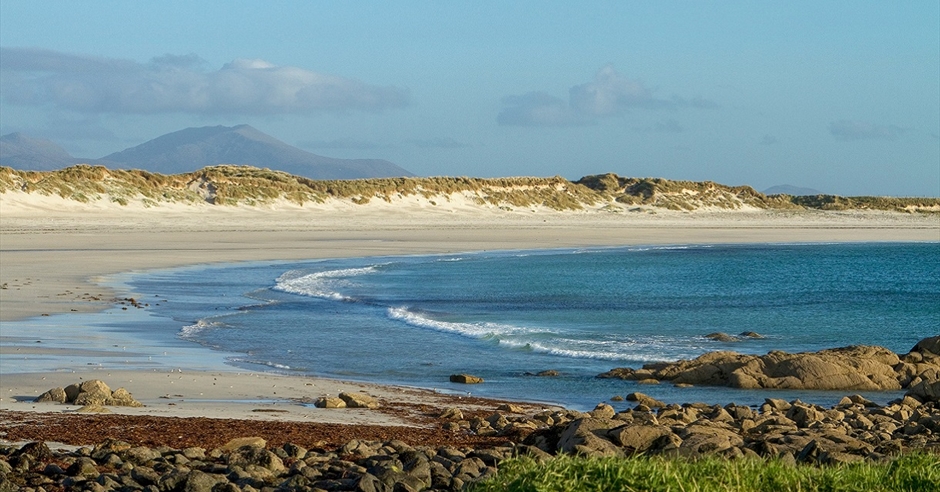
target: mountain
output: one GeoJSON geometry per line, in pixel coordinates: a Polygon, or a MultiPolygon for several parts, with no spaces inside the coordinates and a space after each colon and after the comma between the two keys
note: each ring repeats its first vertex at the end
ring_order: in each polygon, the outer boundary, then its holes
{"type": "Polygon", "coordinates": [[[0,137],[0,165],[6,166],[17,169],[44,171],[51,171],[75,164],[79,160],[74,158],[64,149],[53,142],[48,140],[29,137],[20,133],[12,133],[0,137]]]}
{"type": "Polygon", "coordinates": [[[247,124],[233,127],[217,126],[211,127],[189,128],[161,136],[137,146],[104,157],[96,162],[110,167],[135,168],[163,174],[175,174],[194,171],[207,166],[222,164],[240,164],[273,169],[313,179],[346,179],[413,176],[410,172],[388,161],[376,159],[344,159],[325,157],[298,149],[259,131],[247,124]]]}
{"type": "Polygon", "coordinates": [[[791,185],[777,185],[764,190],[763,193],[767,195],[771,195],[784,194],[794,196],[808,196],[823,195],[826,193],[810,188],[793,186],[791,185]]]}

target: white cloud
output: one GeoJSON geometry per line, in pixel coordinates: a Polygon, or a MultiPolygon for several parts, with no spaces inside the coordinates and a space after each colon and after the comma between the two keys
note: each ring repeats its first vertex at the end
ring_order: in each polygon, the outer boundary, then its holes
{"type": "Polygon", "coordinates": [[[634,109],[657,110],[672,110],[688,107],[702,109],[718,108],[718,104],[698,96],[690,100],[675,96],[668,100],[655,97],[653,90],[645,86],[642,82],[625,77],[619,73],[610,65],[606,65],[597,72],[592,81],[569,88],[569,101],[541,92],[530,92],[526,94],[503,97],[504,108],[496,118],[500,125],[535,126],[565,126],[595,123],[602,118],[623,115],[634,109]]]}
{"type": "Polygon", "coordinates": [[[5,100],[10,104],[45,105],[81,113],[109,113],[122,114],[181,113],[240,115],[304,114],[345,110],[378,111],[406,106],[409,100],[408,91],[400,88],[375,86],[353,79],[319,73],[296,67],[280,66],[259,59],[237,59],[215,71],[205,71],[207,63],[196,55],[167,55],[155,58],[146,64],[126,60],[67,54],[48,50],[21,48],[0,48],[0,82],[5,100]]]}
{"type": "Polygon", "coordinates": [[[881,125],[868,122],[853,120],[838,120],[830,123],[829,128],[830,133],[838,140],[847,141],[870,140],[895,140],[901,135],[906,132],[906,129],[893,125],[881,125]]]}

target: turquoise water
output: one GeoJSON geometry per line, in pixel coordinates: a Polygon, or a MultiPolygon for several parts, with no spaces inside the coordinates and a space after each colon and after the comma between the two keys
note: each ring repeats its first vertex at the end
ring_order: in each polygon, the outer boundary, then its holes
{"type": "MultiPolygon", "coordinates": [[[[177,269],[132,277],[128,284],[150,304],[148,321],[122,329],[150,339],[173,338],[196,342],[226,354],[229,363],[242,367],[408,385],[486,396],[553,402],[584,410],[612,397],[638,390],[667,401],[756,404],[770,392],[712,388],[677,389],[667,385],[637,387],[636,383],[598,379],[594,376],[617,366],[637,367],[647,362],[694,357],[717,349],[759,354],[772,350],[805,351],[857,344],[881,345],[903,354],[922,338],[940,333],[940,243],[864,244],[724,245],[471,253],[445,256],[391,257],[284,263],[262,263],[177,269]],[[718,331],[733,334],[753,330],[767,338],[723,343],[703,336],[718,331]],[[465,386],[448,383],[449,374],[467,372],[487,379],[483,385],[465,386]],[[535,377],[530,374],[549,369],[560,371],[560,377],[535,377]]],[[[825,403],[835,402],[843,393],[780,391],[769,396],[825,403]]],[[[881,393],[868,395],[886,402],[898,394],[881,393]]]]}

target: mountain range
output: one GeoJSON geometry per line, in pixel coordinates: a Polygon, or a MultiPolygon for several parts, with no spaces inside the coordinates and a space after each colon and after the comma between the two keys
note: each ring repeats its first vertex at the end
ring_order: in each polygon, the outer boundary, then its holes
{"type": "Polygon", "coordinates": [[[232,127],[220,126],[189,128],[161,136],[137,146],[96,159],[75,158],[64,149],[51,141],[14,133],[0,137],[0,164],[15,169],[49,171],[79,163],[100,164],[110,168],[137,169],[163,174],[176,174],[195,171],[207,166],[223,164],[241,164],[277,170],[313,179],[351,179],[414,176],[414,174],[386,160],[374,159],[343,159],[320,156],[289,145],[248,125],[239,125],[232,127]]]}

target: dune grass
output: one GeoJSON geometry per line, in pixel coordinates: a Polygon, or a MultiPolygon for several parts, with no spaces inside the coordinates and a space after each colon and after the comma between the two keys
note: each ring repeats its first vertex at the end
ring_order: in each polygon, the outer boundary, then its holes
{"type": "Polygon", "coordinates": [[[790,491],[856,491],[863,492],[916,491],[935,492],[940,489],[940,455],[925,453],[909,453],[884,463],[865,462],[824,466],[786,464],[778,460],[742,459],[734,460],[712,457],[694,461],[677,458],[654,457],[610,458],[586,458],[563,456],[539,463],[529,458],[519,458],[500,463],[498,474],[473,488],[473,492],[497,492],[664,491],[701,492],[790,491]]]}
{"type": "Polygon", "coordinates": [[[882,210],[915,213],[940,213],[940,198],[844,197],[825,195],[810,197],[795,197],[787,195],[764,195],[747,186],[727,186],[712,182],[675,181],[658,178],[627,178],[612,174],[586,176],[575,182],[559,177],[470,178],[466,177],[389,178],[345,180],[314,180],[268,169],[228,165],[210,166],[194,172],[174,175],[163,175],[140,170],[112,170],[102,166],[76,165],[61,170],[45,172],[22,171],[0,166],[0,193],[11,190],[57,196],[85,203],[106,200],[124,205],[136,200],[147,206],[157,206],[161,203],[204,203],[227,206],[270,204],[282,200],[300,205],[322,203],[332,199],[363,205],[376,200],[388,202],[416,196],[425,198],[432,207],[458,196],[481,205],[508,210],[544,208],[561,211],[575,211],[592,208],[615,212],[631,206],[684,211],[707,209],[737,210],[744,209],[800,210],[811,209],[836,211],[855,210],[882,210]]]}

